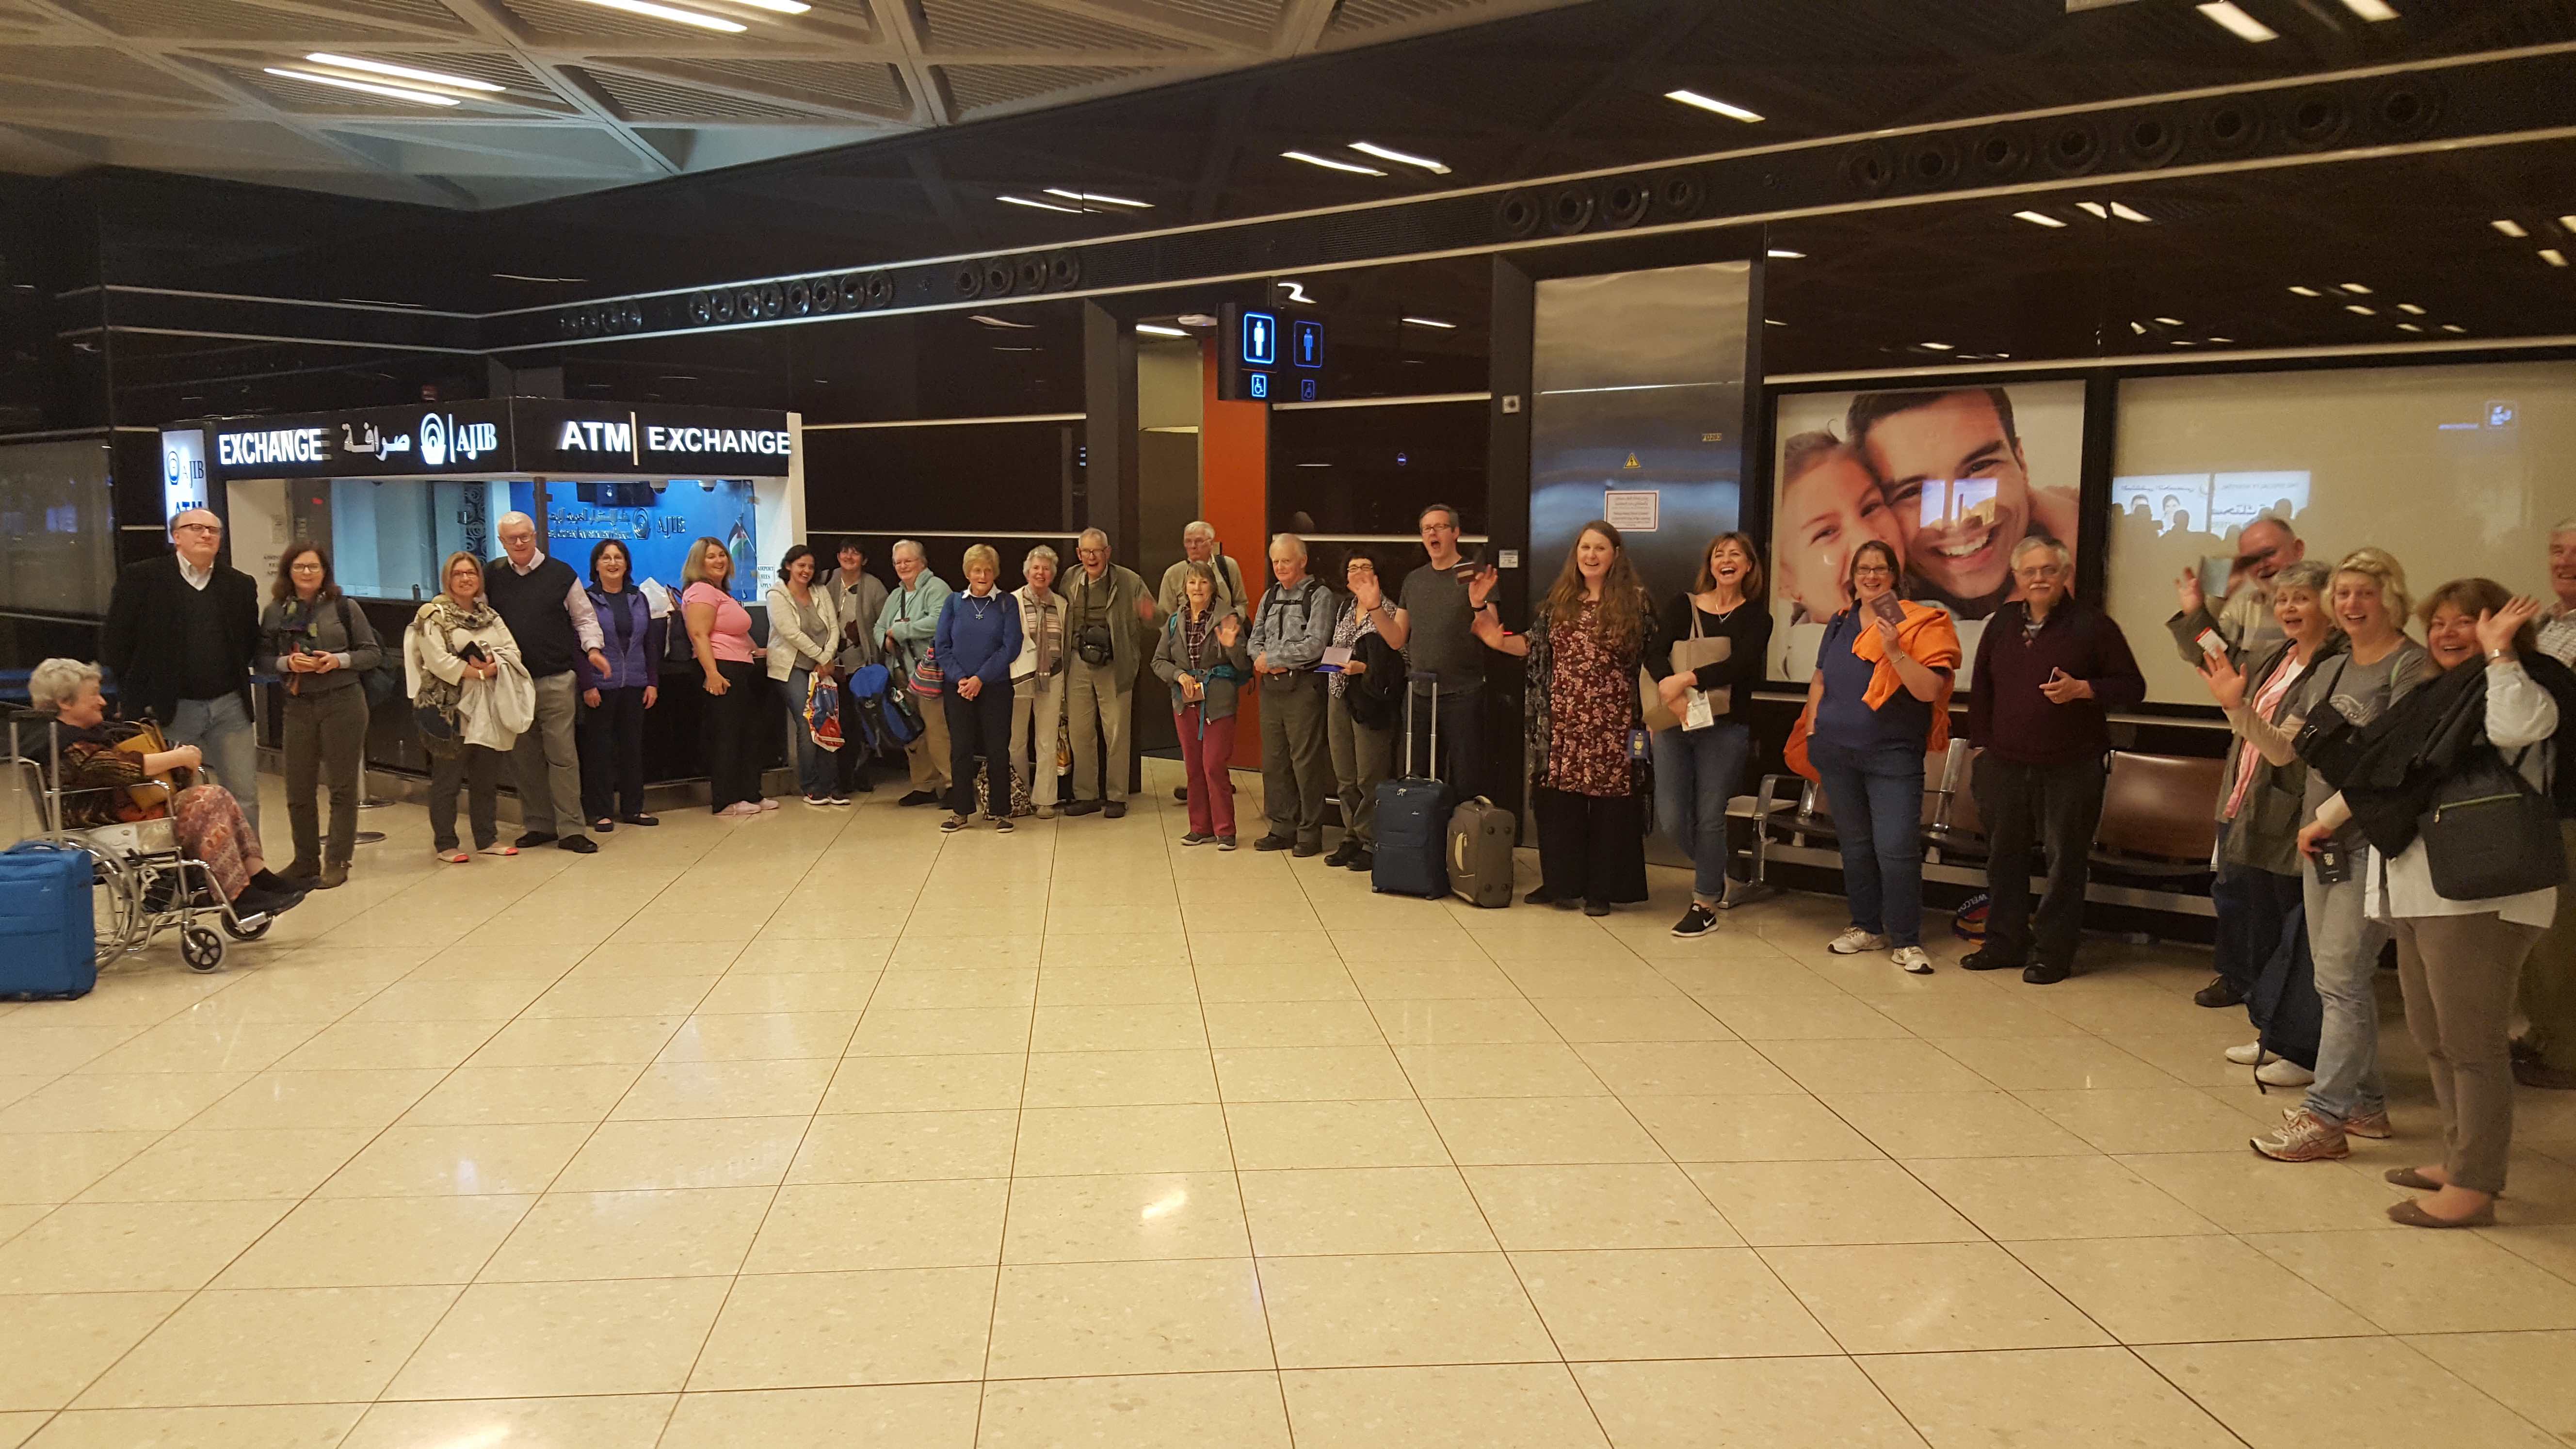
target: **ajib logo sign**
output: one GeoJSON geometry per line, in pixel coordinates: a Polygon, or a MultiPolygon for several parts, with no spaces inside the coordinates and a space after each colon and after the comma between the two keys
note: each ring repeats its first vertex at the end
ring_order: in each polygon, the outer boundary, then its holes
{"type": "Polygon", "coordinates": [[[451,461],[469,463],[498,450],[498,424],[487,422],[458,424],[452,416],[433,412],[423,417],[418,432],[419,457],[427,468],[441,468],[451,461]]]}

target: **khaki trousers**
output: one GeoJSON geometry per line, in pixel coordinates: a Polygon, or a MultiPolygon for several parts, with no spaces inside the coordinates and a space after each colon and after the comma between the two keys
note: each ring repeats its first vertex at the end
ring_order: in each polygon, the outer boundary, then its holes
{"type": "Polygon", "coordinates": [[[2443,1125],[2444,1165],[2455,1184],[2490,1194],[2504,1191],[2516,1086],[2510,1070],[2509,1031],[2517,984],[2527,955],[2542,933],[2541,928],[2509,922],[2492,913],[2473,915],[2402,918],[2393,922],[2409,1034],[2425,1056],[2443,1125]]]}

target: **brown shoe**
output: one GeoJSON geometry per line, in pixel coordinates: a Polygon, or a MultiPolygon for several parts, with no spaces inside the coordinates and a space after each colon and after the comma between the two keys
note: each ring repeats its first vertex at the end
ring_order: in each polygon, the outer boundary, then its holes
{"type": "Polygon", "coordinates": [[[347,862],[326,864],[315,883],[316,889],[331,889],[344,885],[349,878],[350,868],[347,862]]]}
{"type": "Polygon", "coordinates": [[[2394,1168],[2383,1172],[2383,1180],[2390,1184],[2416,1191],[2429,1192],[2438,1191],[2443,1185],[2424,1175],[2415,1168],[2394,1168]]]}
{"type": "Polygon", "coordinates": [[[2463,1218],[2456,1219],[2442,1218],[2429,1213],[2415,1199],[2393,1204],[2386,1212],[2391,1221],[2404,1226],[2437,1229],[2461,1229],[2493,1226],[2495,1221],[2494,1204],[2491,1200],[2463,1218]]]}

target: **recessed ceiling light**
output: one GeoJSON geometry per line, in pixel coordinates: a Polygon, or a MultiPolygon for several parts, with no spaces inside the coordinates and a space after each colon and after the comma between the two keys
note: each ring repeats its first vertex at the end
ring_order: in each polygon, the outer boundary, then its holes
{"type": "Polygon", "coordinates": [[[1928,341],[1920,344],[1924,349],[1942,352],[1955,351],[1954,345],[1941,342],[1934,342],[1928,341]]]}
{"type": "Polygon", "coordinates": [[[1044,190],[1044,194],[1082,203],[1091,203],[1140,209],[1154,209],[1152,203],[1100,193],[1091,193],[1051,187],[1044,190]]]}
{"type": "Polygon", "coordinates": [[[2559,224],[2571,232],[2576,232],[2576,214],[2562,215],[2557,218],[2559,224]]]}
{"type": "Polygon", "coordinates": [[[1441,330],[1456,330],[1458,324],[1443,320],[1424,317],[1407,316],[1400,319],[1403,324],[1441,330]]]}
{"type": "Polygon", "coordinates": [[[486,93],[502,93],[506,88],[489,82],[432,71],[330,53],[316,52],[304,57],[308,62],[448,87],[486,93]]]}
{"type": "Polygon", "coordinates": [[[1134,330],[1141,334],[1169,338],[1187,338],[1190,334],[1179,328],[1157,324],[1139,323],[1134,330]]]}
{"type": "Polygon", "coordinates": [[[1010,320],[988,314],[970,314],[968,320],[992,328],[1023,330],[1031,330],[1037,327],[1034,323],[1010,320]]]}
{"type": "Polygon", "coordinates": [[[2207,339],[2208,342],[2214,345],[2234,344],[2235,339],[2228,337],[2222,337],[2214,336],[2207,339]]]}
{"type": "Polygon", "coordinates": [[[1015,346],[994,345],[989,350],[1018,353],[1034,353],[1042,350],[1036,347],[1026,346],[1015,346]]]}
{"type": "Polygon", "coordinates": [[[2171,345],[2178,347],[2191,347],[2196,345],[2192,340],[2186,339],[2171,339],[2171,345]]]}
{"type": "Polygon", "coordinates": [[[1668,99],[1747,123],[1759,123],[1765,119],[1762,115],[1742,107],[1686,89],[1679,89],[1665,93],[1668,99]]]}
{"type": "Polygon", "coordinates": [[[2425,315],[2426,310],[2417,304],[2409,303],[2398,303],[2397,310],[2411,315],[2418,316],[2425,315]]]}
{"type": "Polygon", "coordinates": [[[2507,218],[2500,218],[2489,223],[2496,231],[2509,238],[2521,239],[2528,235],[2527,230],[2517,221],[2507,218]]]}
{"type": "Polygon", "coordinates": [[[413,103],[441,106],[454,106],[460,103],[455,97],[288,68],[264,67],[264,73],[413,103]]]}
{"type": "Polygon", "coordinates": [[[2323,295],[2319,290],[2302,285],[2292,285],[2289,289],[2292,293],[2302,296],[2311,298],[2318,297],[2323,295]]]}
{"type": "Polygon", "coordinates": [[[2399,18],[2397,11],[2384,0],[2341,0],[2346,9],[2363,20],[2371,22],[2385,22],[2399,18]]]}
{"type": "Polygon", "coordinates": [[[797,15],[809,12],[812,7],[801,0],[731,0],[732,3],[784,15],[797,15]]]}
{"type": "Polygon", "coordinates": [[[2458,334],[2465,334],[2468,329],[2457,324],[2441,324],[2441,330],[2447,333],[2458,334]]]}
{"type": "Polygon", "coordinates": [[[2167,326],[2184,326],[2183,320],[2167,317],[2157,317],[2154,321],[2167,326]]]}
{"type": "Polygon", "coordinates": [[[1028,208],[1047,210],[1053,212],[1079,215],[1084,214],[1080,208],[1029,198],[1005,194],[995,198],[1002,202],[1028,208]]]}
{"type": "Polygon", "coordinates": [[[1789,325],[1785,322],[1777,319],[1771,319],[1765,318],[1765,325],[1777,327],[1785,327],[1789,325]]]}
{"type": "Polygon", "coordinates": [[[2553,248],[2544,248],[2539,251],[2540,258],[2553,267],[2566,267],[2568,263],[2567,259],[2559,249],[2553,248]]]}
{"type": "Polygon", "coordinates": [[[1439,175],[1450,175],[1451,168],[1434,159],[1404,152],[1365,141],[1350,142],[1350,149],[1393,163],[1411,166],[1439,175]]]}
{"type": "Polygon", "coordinates": [[[703,29],[733,34],[743,33],[747,28],[738,22],[673,6],[655,3],[651,0],[584,0],[588,3],[703,29]]]}
{"type": "Polygon", "coordinates": [[[2358,315],[2369,316],[2377,316],[2376,309],[2369,306],[2358,304],[2347,304],[2345,310],[2358,315]]]}
{"type": "Polygon", "coordinates": [[[2357,295],[2371,295],[2373,289],[2366,285],[2354,282],[2339,284],[2339,290],[2357,295]]]}
{"type": "Polygon", "coordinates": [[[2398,323],[2399,330],[2415,333],[2422,333],[2425,329],[2418,324],[2410,323],[2398,323]]]}
{"type": "Polygon", "coordinates": [[[2110,205],[2110,215],[2122,220],[2139,223],[2151,222],[2151,218],[2125,203],[2115,202],[2110,205]]]}
{"type": "Polygon", "coordinates": [[[1767,257],[1775,259],[1804,259],[1807,254],[1793,250],[1772,248],[1767,250],[1767,257]]]}
{"type": "Polygon", "coordinates": [[[2267,42],[2278,38],[2278,33],[2256,19],[2229,0],[2214,0],[2195,6],[2199,13],[2232,34],[2250,43],[2267,42]]]}
{"type": "Polygon", "coordinates": [[[2015,218],[2040,226],[2053,229],[2061,229],[2069,225],[2065,221],[2035,210],[2023,210],[2013,214],[2015,218]]]}
{"type": "Polygon", "coordinates": [[[2144,336],[2147,330],[2143,323],[2132,321],[2130,324],[2134,335],[2144,336]]]}
{"type": "Polygon", "coordinates": [[[1347,173],[1381,177],[1388,175],[1384,171],[1369,167],[1328,158],[1297,150],[1291,150],[1280,153],[1283,157],[1324,168],[1347,173]]]}
{"type": "Polygon", "coordinates": [[[2110,219],[2110,210],[2104,204],[2092,201],[2076,202],[2077,207],[2098,219],[2110,219]]]}

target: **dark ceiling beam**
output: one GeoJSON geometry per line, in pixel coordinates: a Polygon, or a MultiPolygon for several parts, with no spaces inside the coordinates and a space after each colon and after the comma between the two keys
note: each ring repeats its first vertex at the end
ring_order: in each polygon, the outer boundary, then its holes
{"type": "Polygon", "coordinates": [[[938,158],[928,146],[916,145],[906,148],[905,159],[926,200],[962,250],[981,250],[983,245],[980,232],[962,208],[938,158]]]}
{"type": "Polygon", "coordinates": [[[605,97],[563,63],[538,56],[528,44],[525,27],[492,0],[439,0],[443,5],[478,33],[506,48],[561,99],[592,120],[655,175],[677,175],[682,168],[675,160],[626,123],[605,97]]]}
{"type": "Polygon", "coordinates": [[[895,44],[897,53],[892,60],[904,77],[907,88],[912,92],[914,123],[924,127],[943,127],[956,123],[956,105],[936,72],[925,58],[926,21],[916,0],[879,0],[874,7],[881,20],[881,33],[895,44]]]}
{"type": "Polygon", "coordinates": [[[1648,25],[1624,54],[1571,102],[1550,116],[1524,143],[1508,165],[1507,176],[1525,176],[1544,163],[1583,117],[1606,99],[1635,91],[1643,77],[1669,64],[1671,51],[1716,17],[1716,10],[1698,0],[1673,0],[1662,16],[1648,25]]]}
{"type": "Polygon", "coordinates": [[[1338,6],[1339,0],[1287,0],[1280,13],[1271,49],[1273,56],[1283,58],[1304,54],[1318,47],[1338,6]]]}
{"type": "Polygon", "coordinates": [[[1254,79],[1229,88],[1219,100],[1216,124],[1207,131],[1203,140],[1199,172],[1192,189],[1188,210],[1189,222],[1214,221],[1230,182],[1263,85],[1254,79]]]}

